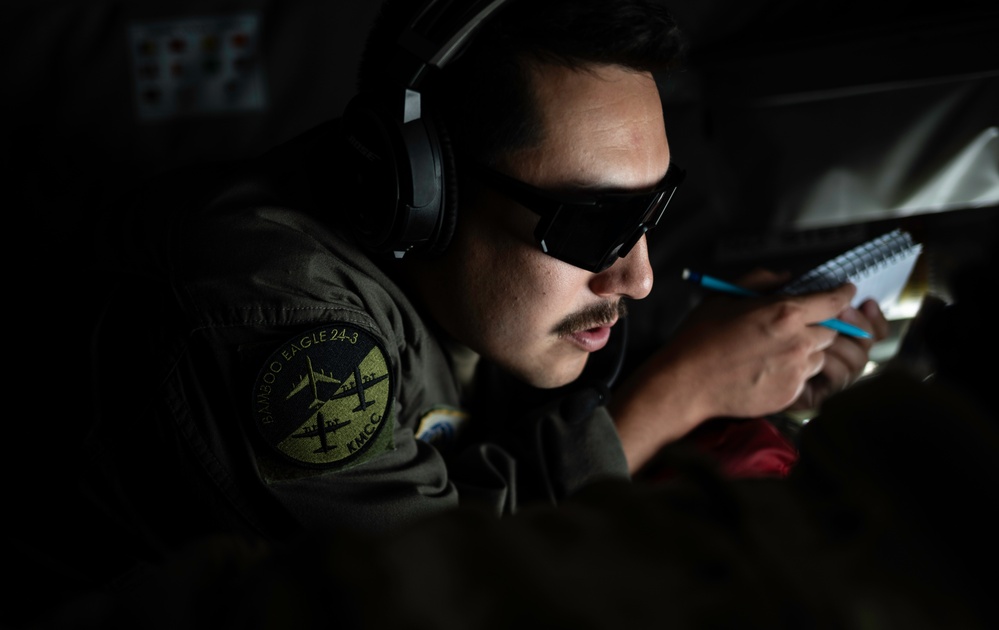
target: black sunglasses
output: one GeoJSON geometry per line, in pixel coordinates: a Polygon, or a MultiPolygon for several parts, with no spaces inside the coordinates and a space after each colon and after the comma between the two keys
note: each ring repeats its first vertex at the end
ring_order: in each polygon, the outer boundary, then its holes
{"type": "Polygon", "coordinates": [[[532,186],[478,163],[475,172],[497,191],[541,217],[533,233],[543,252],[565,262],[595,273],[602,271],[612,265],[617,258],[626,256],[642,236],[658,224],[676,189],[685,177],[685,171],[672,163],[662,180],[650,191],[636,192],[561,195],[532,186]]]}

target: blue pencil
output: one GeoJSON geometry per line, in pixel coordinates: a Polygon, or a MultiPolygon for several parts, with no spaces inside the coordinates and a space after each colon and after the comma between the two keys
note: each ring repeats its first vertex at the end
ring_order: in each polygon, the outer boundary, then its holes
{"type": "MultiPolygon", "coordinates": [[[[687,269],[683,269],[683,279],[712,290],[748,297],[756,297],[760,295],[755,292],[704,274],[687,269]]],[[[858,327],[837,319],[827,319],[817,324],[835,330],[840,333],[859,338],[871,338],[871,334],[858,327]]]]}

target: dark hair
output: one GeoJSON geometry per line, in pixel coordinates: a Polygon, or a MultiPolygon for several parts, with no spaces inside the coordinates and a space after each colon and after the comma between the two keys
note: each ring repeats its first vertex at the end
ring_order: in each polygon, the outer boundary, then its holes
{"type": "MultiPolygon", "coordinates": [[[[529,69],[536,64],[553,64],[573,68],[594,64],[613,64],[658,74],[679,65],[685,45],[676,23],[661,2],[650,0],[511,0],[485,22],[468,47],[439,73],[430,75],[422,89],[428,108],[434,110],[444,123],[456,152],[491,164],[508,151],[533,145],[541,141],[540,115],[533,103],[529,69]]],[[[426,4],[425,0],[386,0],[369,38],[358,75],[358,90],[368,93],[384,88],[385,77],[391,77],[398,36],[415,12],[426,4]]]]}

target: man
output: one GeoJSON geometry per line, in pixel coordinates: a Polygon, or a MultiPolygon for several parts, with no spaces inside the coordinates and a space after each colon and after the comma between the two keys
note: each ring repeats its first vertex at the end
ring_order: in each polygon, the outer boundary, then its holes
{"type": "Polygon", "coordinates": [[[440,72],[417,64],[420,80],[396,85],[394,69],[418,48],[404,45],[417,29],[403,30],[420,3],[389,2],[373,33],[360,75],[361,96],[343,116],[260,159],[153,187],[115,223],[109,239],[124,279],[98,334],[99,425],[91,436],[86,484],[109,518],[108,536],[127,543],[120,570],[213,532],[245,532],[278,541],[303,530],[332,536],[359,529],[383,530],[466,503],[507,515],[530,503],[556,504],[599,479],[627,479],[663,447],[711,417],[759,415],[818,400],[856,378],[872,342],[844,338],[813,323],[839,316],[882,337],[887,326],[875,304],[849,310],[850,285],[812,296],[715,303],[609,397],[615,371],[598,364],[626,312],[625,300],[646,298],[654,282],[643,231],[653,226],[679,180],[671,160],[655,74],[675,64],[680,48],[673,22],[660,6],[640,0],[509,1],[485,16],[478,31],[440,72]],[[443,235],[432,243],[394,239],[394,213],[382,205],[388,182],[379,170],[395,148],[378,147],[382,96],[387,104],[420,105],[400,118],[425,123],[442,147],[443,194],[455,207],[453,216],[435,219],[443,235]]]}

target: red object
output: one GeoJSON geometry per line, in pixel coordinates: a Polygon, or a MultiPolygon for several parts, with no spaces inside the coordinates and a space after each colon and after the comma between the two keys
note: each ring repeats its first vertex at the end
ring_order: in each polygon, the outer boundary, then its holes
{"type": "MultiPolygon", "coordinates": [[[[676,444],[690,448],[714,461],[723,477],[730,478],[785,478],[798,460],[798,450],[767,418],[735,419],[715,419],[703,424],[676,444]]],[[[654,481],[662,481],[674,476],[678,470],[667,464],[653,464],[650,470],[644,471],[643,476],[654,481]]]]}

